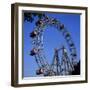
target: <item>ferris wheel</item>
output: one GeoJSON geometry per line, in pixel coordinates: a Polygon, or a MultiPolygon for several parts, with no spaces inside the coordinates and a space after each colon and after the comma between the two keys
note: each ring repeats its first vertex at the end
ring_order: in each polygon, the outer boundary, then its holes
{"type": "Polygon", "coordinates": [[[74,67],[77,63],[77,55],[76,48],[70,33],[68,31],[64,24],[61,23],[61,22],[54,18],[50,17],[49,17],[45,15],[45,16],[39,19],[38,20],[35,24],[36,24],[34,30],[30,33],[30,37],[32,40],[32,45],[33,47],[31,51],[30,50],[30,55],[36,58],[35,59],[35,60],[38,66],[38,70],[37,68],[36,73],[37,75],[50,76],[65,75],[69,75],[74,69],[74,67]],[[45,30],[45,26],[46,27],[48,26],[55,27],[62,35],[64,38],[69,48],[70,54],[70,56],[68,51],[67,53],[67,50],[63,44],[60,48],[55,48],[54,53],[53,59],[51,64],[48,63],[48,60],[45,55],[44,50],[44,39],[43,41],[44,36],[43,35],[45,30]],[[61,53],[62,54],[60,58],[59,57],[60,51],[61,53]]]}

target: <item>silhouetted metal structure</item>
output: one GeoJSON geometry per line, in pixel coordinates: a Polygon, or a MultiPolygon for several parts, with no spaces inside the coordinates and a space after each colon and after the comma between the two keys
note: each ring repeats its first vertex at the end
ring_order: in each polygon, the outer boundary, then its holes
{"type": "Polygon", "coordinates": [[[54,18],[48,17],[49,16],[44,16],[36,22],[36,26],[33,31],[33,32],[30,33],[30,37],[32,38],[32,42],[33,48],[30,53],[31,56],[34,56],[39,68],[36,72],[37,75],[40,75],[41,74],[45,76],[65,75],[69,75],[71,71],[72,72],[74,69],[74,65],[78,64],[77,63],[77,55],[75,46],[70,34],[67,30],[64,24],[63,24],[54,18]],[[48,25],[52,27],[54,27],[60,32],[61,32],[66,41],[70,51],[70,56],[68,56],[68,53],[65,47],[63,46],[59,49],[55,49],[55,51],[53,61],[51,65],[48,64],[47,59],[45,56],[44,52],[43,41],[44,43],[43,38],[43,34],[46,26],[47,27],[48,25]],[[62,52],[62,54],[61,58],[59,58],[59,52],[62,52]]]}

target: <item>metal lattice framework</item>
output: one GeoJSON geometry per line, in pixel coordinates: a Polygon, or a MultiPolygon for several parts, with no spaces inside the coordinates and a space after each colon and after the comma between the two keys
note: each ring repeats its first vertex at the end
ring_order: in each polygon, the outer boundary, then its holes
{"type": "Polygon", "coordinates": [[[57,19],[46,16],[43,17],[36,22],[36,26],[33,31],[34,32],[30,33],[30,37],[32,38],[32,43],[33,49],[31,51],[30,55],[33,56],[34,56],[39,68],[36,72],[37,75],[40,75],[41,74],[45,76],[65,75],[69,75],[71,71],[75,70],[74,69],[74,66],[77,62],[77,55],[75,45],[72,39],[70,34],[67,30],[64,24],[63,24],[59,21],[57,19]],[[66,41],[70,51],[70,55],[69,57],[66,49],[63,45],[61,48],[57,49],[55,49],[55,51],[53,61],[51,65],[49,65],[46,58],[44,53],[43,34],[45,30],[45,26],[46,27],[48,26],[55,27],[58,31],[62,33],[62,35],[66,41]],[[60,59],[58,55],[60,51],[61,53],[62,51],[62,55],[60,59]]]}

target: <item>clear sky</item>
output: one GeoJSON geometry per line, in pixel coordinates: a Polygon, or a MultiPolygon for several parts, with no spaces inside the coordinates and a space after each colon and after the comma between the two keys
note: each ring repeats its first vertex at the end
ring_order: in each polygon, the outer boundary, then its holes
{"type": "MultiPolygon", "coordinates": [[[[31,43],[31,38],[29,36],[31,32],[32,32],[35,27],[35,21],[38,19],[34,19],[36,20],[32,23],[28,22],[27,21],[23,22],[23,28],[24,38],[23,36],[24,40],[24,51],[23,53],[24,57],[23,61],[24,59],[24,77],[29,77],[36,76],[36,71],[38,68],[36,61],[35,63],[35,59],[34,57],[29,55],[31,50],[32,50],[32,46],[33,47],[31,43]]],[[[77,57],[79,61],[80,59],[80,15],[78,14],[67,14],[63,13],[65,14],[61,13],[63,14],[59,13],[44,13],[48,16],[56,18],[58,21],[62,22],[70,33],[74,42],[74,43],[76,47],[78,56],[77,57]]],[[[61,46],[61,45],[65,45],[65,46],[67,49],[68,51],[68,47],[66,42],[64,38],[60,32],[57,32],[59,31],[55,28],[49,26],[45,29],[44,34],[44,47],[45,55],[50,65],[52,62],[54,52],[54,48],[57,48],[61,46]]]]}

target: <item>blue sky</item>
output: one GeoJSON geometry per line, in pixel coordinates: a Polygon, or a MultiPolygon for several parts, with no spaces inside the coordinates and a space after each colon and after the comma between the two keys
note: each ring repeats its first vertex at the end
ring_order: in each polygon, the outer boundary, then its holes
{"type": "MultiPolygon", "coordinates": [[[[23,52],[24,58],[24,77],[29,77],[36,76],[36,71],[38,68],[36,61],[35,63],[35,59],[34,57],[29,55],[30,53],[30,49],[31,51],[33,47],[31,43],[31,37],[30,39],[29,35],[33,30],[35,26],[35,24],[36,18],[35,21],[32,23],[24,21],[26,22],[23,22],[23,29],[24,39],[23,37],[24,41],[24,54],[23,52]]],[[[64,24],[67,29],[71,34],[73,40],[76,47],[78,56],[77,57],[79,61],[80,59],[80,15],[78,14],[67,14],[63,13],[65,14],[61,13],[44,13],[48,16],[56,18],[57,20],[64,24]]],[[[45,55],[50,65],[52,62],[54,52],[54,48],[57,48],[61,46],[59,45],[65,45],[65,46],[68,50],[67,44],[64,38],[60,32],[57,32],[59,31],[55,28],[49,26],[45,29],[44,34],[44,47],[45,55]]]]}

